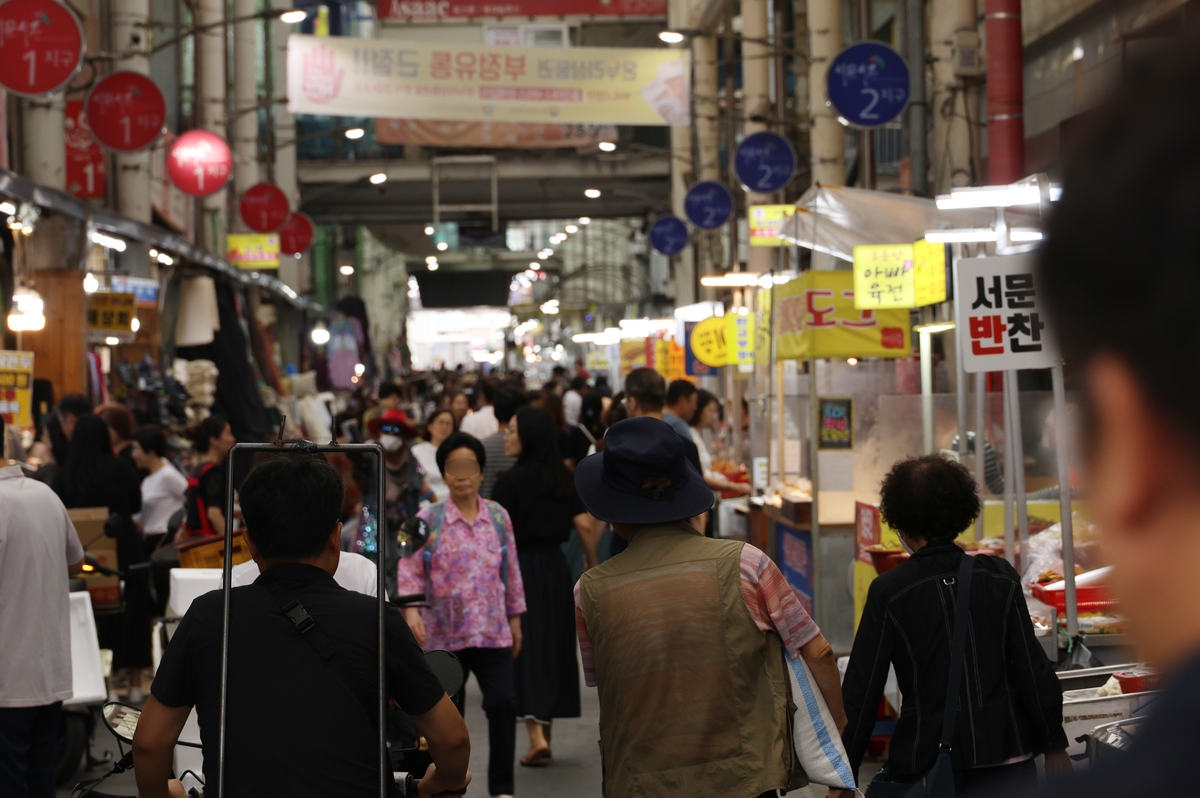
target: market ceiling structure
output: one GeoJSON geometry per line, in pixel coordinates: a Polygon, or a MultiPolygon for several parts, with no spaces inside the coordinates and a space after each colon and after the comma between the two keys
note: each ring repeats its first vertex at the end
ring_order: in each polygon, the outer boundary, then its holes
{"type": "MultiPolygon", "coordinates": [[[[501,221],[510,221],[587,216],[595,218],[635,217],[670,212],[670,155],[657,147],[618,153],[606,156],[531,157],[526,153],[513,153],[513,157],[498,156],[495,168],[501,221]],[[597,188],[601,193],[600,199],[588,199],[583,192],[597,188]]],[[[432,165],[427,161],[344,160],[340,161],[302,161],[298,164],[303,210],[319,223],[368,224],[427,223],[432,219],[433,196],[432,165]],[[368,182],[371,174],[386,173],[387,181],[378,186],[368,182]]],[[[474,204],[490,202],[492,166],[482,164],[463,164],[441,170],[440,201],[446,204],[474,204]]],[[[445,212],[441,217],[447,221],[490,221],[490,213],[445,212]]]]}

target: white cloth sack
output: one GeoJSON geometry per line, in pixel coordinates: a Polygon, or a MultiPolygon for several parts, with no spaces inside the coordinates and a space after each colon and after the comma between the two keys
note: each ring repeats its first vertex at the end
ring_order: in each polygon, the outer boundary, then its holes
{"type": "Polygon", "coordinates": [[[809,668],[801,656],[789,657],[786,661],[793,701],[797,708],[794,720],[794,741],[796,754],[810,782],[834,788],[856,790],[855,780],[841,739],[832,716],[809,668]]]}

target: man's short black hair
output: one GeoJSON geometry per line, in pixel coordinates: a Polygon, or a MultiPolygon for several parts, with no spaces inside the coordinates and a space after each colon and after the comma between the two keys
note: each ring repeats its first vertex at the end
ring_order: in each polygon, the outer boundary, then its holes
{"type": "Polygon", "coordinates": [[[240,503],[250,539],[264,558],[277,561],[308,559],[321,553],[340,518],[345,490],[344,484],[337,471],[320,457],[282,456],[266,461],[249,472],[239,492],[240,503]]]}
{"type": "Polygon", "coordinates": [[[651,412],[658,412],[662,410],[666,394],[666,384],[664,378],[656,370],[644,367],[632,370],[625,380],[624,392],[635,399],[642,411],[651,412]]]}
{"type": "Polygon", "coordinates": [[[689,398],[697,393],[697,387],[691,382],[684,379],[676,379],[670,383],[667,390],[666,397],[666,405],[670,407],[674,406],[681,401],[689,398]]]}
{"type": "Polygon", "coordinates": [[[163,428],[155,424],[145,424],[136,428],[133,434],[133,439],[145,453],[153,453],[160,457],[166,457],[167,443],[163,428]]]}
{"type": "Polygon", "coordinates": [[[79,393],[71,393],[63,396],[58,405],[58,410],[60,414],[67,414],[78,417],[92,412],[93,407],[90,400],[84,395],[79,393]]]}
{"type": "Polygon", "coordinates": [[[402,386],[398,383],[389,381],[381,384],[378,389],[378,397],[380,401],[391,396],[401,395],[402,391],[402,386]]]}
{"type": "Polygon", "coordinates": [[[519,408],[527,403],[528,399],[525,393],[514,388],[504,388],[497,393],[494,403],[494,412],[497,422],[501,425],[507,425],[519,408]]]}
{"type": "Polygon", "coordinates": [[[582,392],[587,386],[587,381],[584,377],[577,375],[570,381],[570,388],[577,392],[582,392]]]}
{"type": "Polygon", "coordinates": [[[488,404],[494,404],[497,388],[494,382],[485,378],[478,383],[479,392],[488,404]]]}
{"type": "Polygon", "coordinates": [[[1196,322],[1195,300],[1200,291],[1200,153],[1195,134],[1200,127],[1200,94],[1193,90],[1200,78],[1200,41],[1188,34],[1129,67],[1121,86],[1104,108],[1094,113],[1087,136],[1075,151],[1064,174],[1062,201],[1054,203],[1039,259],[1039,286],[1066,364],[1078,372],[1096,355],[1112,354],[1132,370],[1151,403],[1200,456],[1200,417],[1194,410],[1200,390],[1200,328],[1196,322]]]}
{"type": "Polygon", "coordinates": [[[204,454],[208,452],[212,439],[220,437],[229,423],[223,415],[213,414],[206,418],[198,425],[193,444],[196,453],[204,454]]]}
{"type": "Polygon", "coordinates": [[[937,454],[906,459],[896,463],[884,479],[881,488],[880,514],[888,525],[910,537],[923,538],[929,543],[951,542],[975,520],[982,508],[974,476],[962,465],[937,454]]]}
{"type": "Polygon", "coordinates": [[[486,464],[486,452],[481,442],[474,436],[468,433],[456,431],[444,440],[435,453],[435,460],[440,472],[445,476],[445,464],[450,454],[457,449],[466,448],[474,452],[482,470],[486,464]]]}

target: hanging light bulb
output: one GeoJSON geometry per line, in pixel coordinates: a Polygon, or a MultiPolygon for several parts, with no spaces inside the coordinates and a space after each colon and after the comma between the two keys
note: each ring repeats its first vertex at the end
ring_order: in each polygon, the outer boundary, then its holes
{"type": "Polygon", "coordinates": [[[98,291],[100,286],[96,277],[89,271],[85,276],[83,283],[83,287],[86,294],[92,294],[98,291]]]}
{"type": "Polygon", "coordinates": [[[321,346],[327,344],[330,339],[330,333],[324,321],[318,321],[314,326],[311,333],[311,338],[314,344],[321,346]]]}
{"type": "Polygon", "coordinates": [[[37,292],[21,285],[14,293],[12,309],[7,319],[9,329],[15,332],[36,331],[44,329],[45,325],[45,318],[43,314],[44,302],[37,292]]]}

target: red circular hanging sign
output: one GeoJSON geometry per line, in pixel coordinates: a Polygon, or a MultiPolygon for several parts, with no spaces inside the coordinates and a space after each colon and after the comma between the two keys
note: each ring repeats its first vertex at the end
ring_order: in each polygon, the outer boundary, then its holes
{"type": "Polygon", "coordinates": [[[275,232],[283,226],[289,216],[290,204],[285,193],[275,185],[268,183],[258,183],[247,189],[240,199],[239,209],[242,220],[253,231],[262,233],[275,232]]]}
{"type": "Polygon", "coordinates": [[[100,80],[89,93],[85,104],[86,122],[96,139],[105,147],[120,152],[134,152],[151,146],[164,131],[166,122],[166,103],[161,90],[148,76],[135,72],[124,71],[113,73],[100,80]]]}
{"type": "Polygon", "coordinates": [[[167,155],[168,171],[173,182],[181,191],[193,196],[207,196],[221,189],[228,182],[232,169],[232,154],[226,142],[218,136],[206,130],[192,130],[181,135],[172,144],[167,155]]]}
{"type": "Polygon", "coordinates": [[[0,5],[0,85],[16,94],[34,96],[55,92],[69,82],[80,69],[85,45],[82,27],[76,15],[63,3],[56,0],[8,0],[0,5]]]}
{"type": "Polygon", "coordinates": [[[285,223],[279,232],[280,242],[280,250],[282,254],[298,255],[308,250],[312,245],[315,234],[315,228],[311,219],[304,213],[297,211],[289,214],[285,223]]]}

